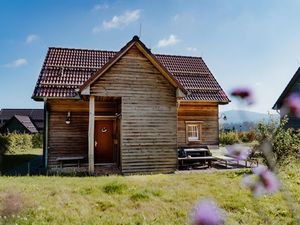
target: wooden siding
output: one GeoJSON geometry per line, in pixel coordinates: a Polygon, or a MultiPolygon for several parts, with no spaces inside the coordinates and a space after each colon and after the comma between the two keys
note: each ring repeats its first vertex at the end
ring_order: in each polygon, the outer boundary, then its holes
{"type": "Polygon", "coordinates": [[[192,103],[180,103],[178,110],[178,123],[177,128],[178,126],[177,139],[178,147],[187,147],[207,145],[219,145],[219,135],[218,112],[218,104],[192,103]],[[186,121],[201,121],[202,132],[200,132],[202,135],[201,142],[197,143],[187,143],[186,132],[186,121]]]}
{"type": "Polygon", "coordinates": [[[123,173],[139,173],[162,172],[173,172],[177,166],[176,136],[177,126],[176,90],[134,45],[130,50],[91,86],[91,95],[100,96],[113,96],[122,98],[121,109],[122,114],[121,125],[121,161],[123,173]]]}
{"type": "MultiPolygon", "coordinates": [[[[57,157],[66,156],[72,156],[85,155],[87,158],[88,150],[88,111],[89,109],[87,101],[75,100],[48,100],[49,120],[48,152],[48,168],[58,166],[58,162],[56,160],[57,157]],[[71,112],[71,122],[68,126],[65,122],[68,110],[71,112]]],[[[95,107],[95,115],[114,115],[117,111],[117,103],[110,103],[96,102],[95,107]]]]}

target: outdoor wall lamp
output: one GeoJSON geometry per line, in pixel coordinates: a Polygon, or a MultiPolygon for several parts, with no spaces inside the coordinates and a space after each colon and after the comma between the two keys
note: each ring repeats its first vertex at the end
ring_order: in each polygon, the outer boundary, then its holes
{"type": "Polygon", "coordinates": [[[71,122],[71,112],[68,112],[67,115],[65,122],[68,126],[71,122]]]}

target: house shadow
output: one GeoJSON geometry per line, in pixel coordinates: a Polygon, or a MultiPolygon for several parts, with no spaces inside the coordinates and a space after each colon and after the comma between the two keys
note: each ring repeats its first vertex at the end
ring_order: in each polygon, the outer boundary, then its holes
{"type": "Polygon", "coordinates": [[[31,154],[20,154],[18,155],[4,155],[0,167],[0,171],[1,175],[6,176],[18,176],[37,175],[41,175],[43,172],[42,166],[43,164],[42,157],[41,155],[31,154]]]}

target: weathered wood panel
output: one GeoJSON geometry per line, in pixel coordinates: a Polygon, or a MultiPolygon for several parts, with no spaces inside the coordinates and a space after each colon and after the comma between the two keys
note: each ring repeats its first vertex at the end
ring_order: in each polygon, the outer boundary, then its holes
{"type": "Polygon", "coordinates": [[[203,103],[193,104],[188,103],[188,104],[181,103],[178,109],[178,124],[177,139],[178,147],[188,147],[206,145],[219,145],[219,134],[218,113],[218,104],[207,104],[203,103]],[[186,125],[185,121],[202,121],[202,135],[200,143],[187,143],[186,138],[186,125]]]}
{"type": "MultiPolygon", "coordinates": [[[[88,156],[88,127],[89,115],[88,111],[89,109],[87,101],[67,100],[48,100],[49,120],[48,153],[48,164],[49,168],[57,166],[59,164],[56,160],[57,157],[68,156],[74,156],[83,155],[88,156]],[[71,122],[68,126],[65,122],[68,110],[71,112],[71,122]]],[[[117,103],[99,102],[95,102],[95,109],[96,115],[114,115],[117,111],[117,103]]],[[[87,163],[87,157],[86,160],[87,163]]]]}
{"type": "Polygon", "coordinates": [[[137,48],[134,46],[117,62],[91,86],[91,95],[100,96],[107,96],[122,97],[122,102],[121,109],[122,113],[121,128],[121,161],[123,173],[138,173],[161,172],[173,172],[177,166],[176,138],[177,124],[176,90],[137,48]]]}

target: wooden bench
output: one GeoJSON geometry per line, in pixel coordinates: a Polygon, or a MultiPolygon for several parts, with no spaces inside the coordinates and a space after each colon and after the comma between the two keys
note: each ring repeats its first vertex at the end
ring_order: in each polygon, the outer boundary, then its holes
{"type": "Polygon", "coordinates": [[[60,163],[60,168],[63,168],[63,163],[69,161],[77,161],[77,166],[79,169],[80,165],[80,161],[86,158],[84,157],[86,156],[71,156],[67,157],[58,157],[57,156],[56,161],[59,161],[60,163]]]}

